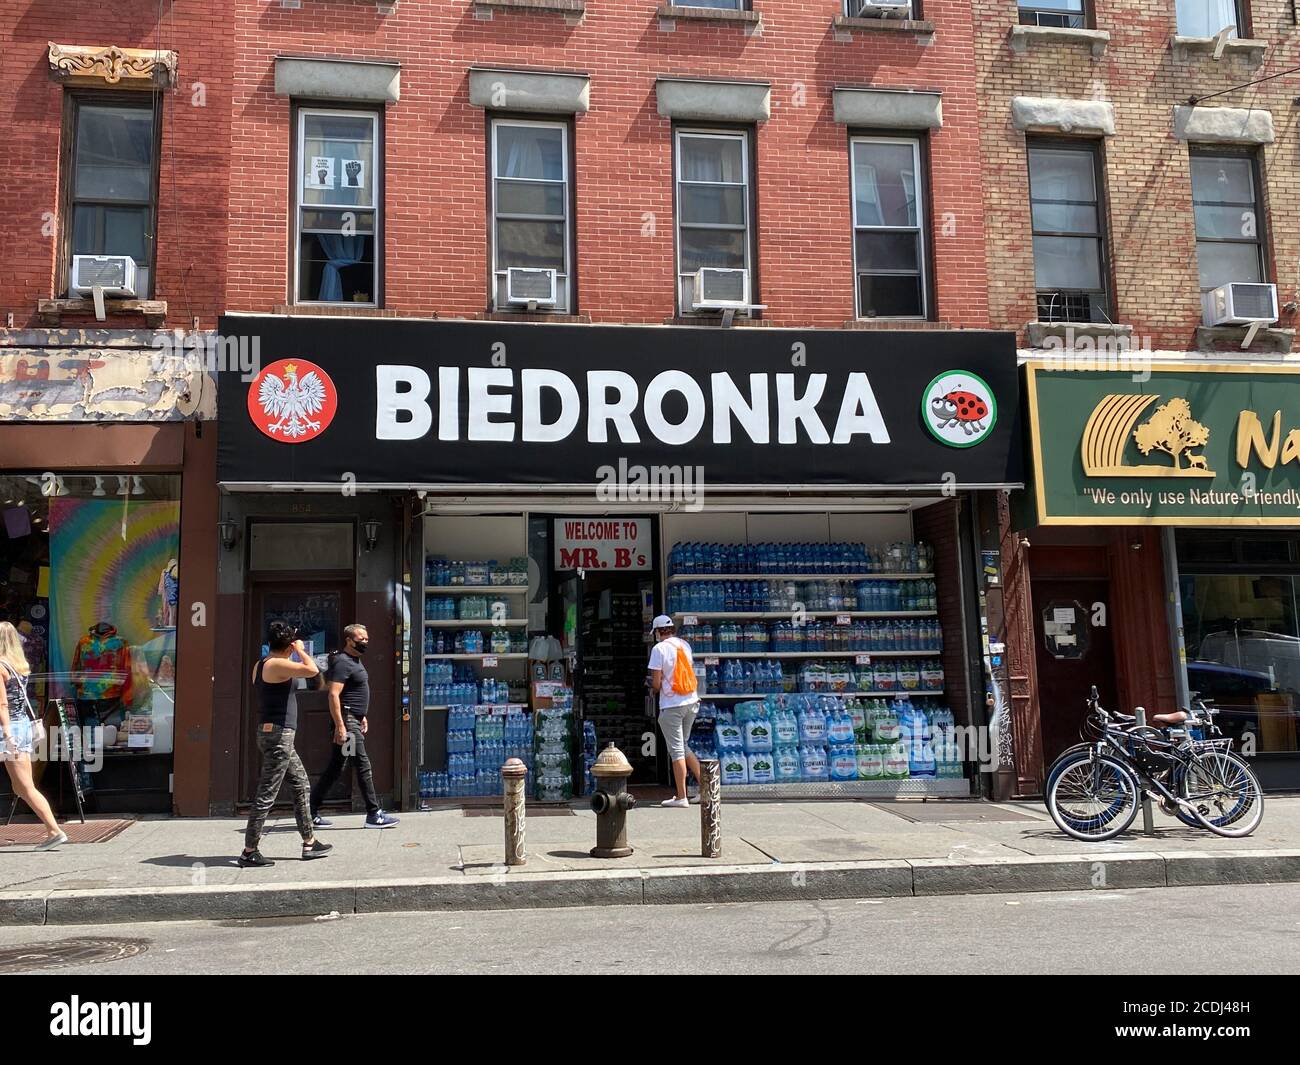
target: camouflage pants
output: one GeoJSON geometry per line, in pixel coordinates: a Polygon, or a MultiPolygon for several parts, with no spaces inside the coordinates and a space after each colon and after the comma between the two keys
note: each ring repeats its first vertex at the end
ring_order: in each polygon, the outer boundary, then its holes
{"type": "Polygon", "coordinates": [[[246,831],[245,846],[248,850],[256,849],[262,835],[266,819],[276,800],[286,776],[288,776],[293,793],[297,826],[304,841],[311,839],[313,835],[312,821],[309,807],[310,787],[309,777],[294,747],[295,730],[274,726],[270,731],[260,731],[258,735],[262,758],[261,775],[246,831]]]}

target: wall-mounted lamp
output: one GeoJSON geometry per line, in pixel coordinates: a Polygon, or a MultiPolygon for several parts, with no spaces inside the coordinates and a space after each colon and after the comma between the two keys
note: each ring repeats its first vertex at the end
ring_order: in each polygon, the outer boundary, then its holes
{"type": "Polygon", "coordinates": [[[217,526],[222,546],[227,550],[233,549],[237,542],[238,536],[238,526],[234,521],[228,520],[218,521],[217,526]]]}
{"type": "Polygon", "coordinates": [[[381,523],[375,519],[371,519],[363,522],[363,529],[367,551],[372,551],[375,547],[379,538],[381,523]]]}

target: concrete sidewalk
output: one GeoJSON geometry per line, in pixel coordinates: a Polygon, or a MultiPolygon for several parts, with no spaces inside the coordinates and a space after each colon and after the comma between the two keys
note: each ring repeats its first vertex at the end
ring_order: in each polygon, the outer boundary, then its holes
{"type": "Polygon", "coordinates": [[[319,835],[336,847],[326,859],[302,863],[292,817],[270,820],[261,850],[278,863],[272,868],[240,869],[233,861],[242,844],[243,821],[232,819],[153,819],[139,821],[111,840],[43,853],[18,845],[0,848],[0,923],[68,924],[176,919],[228,919],[407,910],[444,910],[643,903],[754,901],[1055,890],[1088,890],[1206,884],[1300,881],[1300,798],[1268,798],[1263,825],[1250,839],[1225,840],[1156,813],[1157,834],[1148,838],[1136,830],[1105,844],[1085,845],[1060,834],[1040,804],[960,801],[724,802],[722,858],[700,858],[700,811],[638,806],[628,817],[633,856],[617,860],[592,859],[596,818],[584,804],[528,810],[528,862],[524,867],[506,868],[500,808],[447,808],[403,815],[397,829],[364,829],[362,815],[343,815],[319,835]]]}

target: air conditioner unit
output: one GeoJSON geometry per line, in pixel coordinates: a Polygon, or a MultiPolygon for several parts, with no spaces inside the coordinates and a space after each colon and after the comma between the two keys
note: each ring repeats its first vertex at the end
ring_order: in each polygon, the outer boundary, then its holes
{"type": "Polygon", "coordinates": [[[698,309],[750,309],[749,278],[748,271],[744,269],[716,268],[700,268],[694,276],[693,306],[698,309]]]}
{"type": "Polygon", "coordinates": [[[865,18],[906,18],[910,16],[911,10],[911,3],[907,0],[849,0],[849,8],[851,17],[865,18]]]}
{"type": "Polygon", "coordinates": [[[557,302],[556,291],[557,272],[553,269],[509,268],[507,272],[506,290],[507,302],[514,304],[531,304],[552,306],[557,302]]]}
{"type": "Polygon", "coordinates": [[[136,297],[136,263],[131,255],[73,255],[70,291],[78,295],[90,295],[98,287],[106,296],[127,297],[136,297]]]}
{"type": "Polygon", "coordinates": [[[1228,283],[1204,294],[1204,321],[1207,326],[1232,325],[1248,325],[1254,323],[1270,324],[1278,320],[1277,288],[1274,284],[1251,283],[1228,283]]]}

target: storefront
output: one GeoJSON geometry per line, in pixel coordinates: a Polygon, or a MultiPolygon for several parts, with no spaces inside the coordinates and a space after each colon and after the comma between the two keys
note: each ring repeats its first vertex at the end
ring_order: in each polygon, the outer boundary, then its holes
{"type": "Polygon", "coordinates": [[[5,469],[0,473],[4,534],[0,539],[0,618],[17,626],[32,673],[29,691],[51,734],[50,761],[36,765],[42,788],[65,813],[75,813],[75,788],[68,764],[75,766],[86,809],[92,812],[173,812],[186,804],[192,788],[206,794],[206,685],[195,681],[206,669],[206,619],[191,604],[202,601],[207,580],[182,578],[211,566],[213,552],[206,534],[200,541],[191,528],[215,493],[210,460],[195,424],[163,424],[9,425],[6,429],[5,469]],[[197,736],[201,750],[178,746],[177,734],[197,736]],[[192,502],[194,511],[183,531],[182,508],[192,502]]]}
{"type": "MultiPolygon", "coordinates": [[[[979,503],[1020,482],[1017,378],[1011,337],[992,333],[893,333],[293,319],[229,316],[223,334],[259,336],[264,369],[253,385],[222,381],[219,452],[224,518],[250,548],[256,523],[319,521],[323,510],[356,534],[332,568],[293,563],[303,595],[338,577],[342,603],[353,589],[356,619],[391,634],[392,677],[381,738],[397,799],[410,803],[498,794],[498,766],[515,754],[531,764],[533,796],[558,801],[582,792],[595,746],[615,742],[634,762],[634,784],[664,781],[667,769],[644,686],[650,619],[666,610],[694,646],[707,699],[694,739],[700,750],[723,755],[726,786],[741,794],[919,793],[970,794],[978,767],[951,752],[941,776],[932,753],[898,764],[898,730],[986,725],[987,664],[1002,665],[1000,645],[981,631],[985,591],[976,562],[979,503]]],[[[224,616],[262,624],[270,616],[250,599],[258,569],[238,546],[223,558],[224,616]]]]}
{"type": "Polygon", "coordinates": [[[1222,710],[1221,724],[1269,788],[1300,786],[1300,667],[1300,626],[1296,597],[1300,563],[1300,393],[1291,368],[1267,365],[1152,363],[1149,373],[1065,369],[1031,362],[1025,368],[1033,453],[1032,517],[1025,522],[1031,561],[1044,760],[1049,760],[1077,723],[1088,684],[1097,684],[1109,702],[1125,710],[1141,703],[1150,713],[1187,705],[1189,692],[1197,692],[1222,710]]]}

